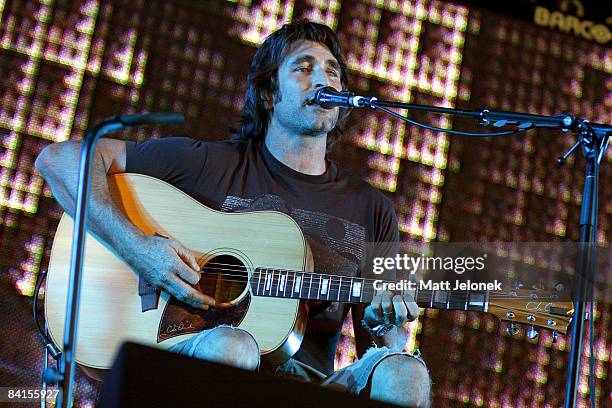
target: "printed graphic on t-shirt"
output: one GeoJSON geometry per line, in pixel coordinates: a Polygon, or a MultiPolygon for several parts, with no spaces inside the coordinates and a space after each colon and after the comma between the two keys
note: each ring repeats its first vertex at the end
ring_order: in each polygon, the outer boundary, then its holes
{"type": "Polygon", "coordinates": [[[273,210],[285,213],[293,218],[301,228],[313,253],[316,272],[348,276],[360,276],[359,267],[365,256],[365,249],[366,231],[364,227],[341,218],[332,216],[325,213],[297,208],[290,208],[281,197],[270,194],[264,194],[254,198],[244,198],[233,196],[227,196],[222,206],[222,211],[240,212],[262,210],[273,210]]]}

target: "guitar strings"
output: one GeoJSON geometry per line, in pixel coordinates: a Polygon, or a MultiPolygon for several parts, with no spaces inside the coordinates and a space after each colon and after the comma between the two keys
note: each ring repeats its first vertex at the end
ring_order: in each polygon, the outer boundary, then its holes
{"type": "MultiPolygon", "coordinates": [[[[513,295],[490,291],[489,294],[489,299],[504,299],[511,300],[530,299],[535,301],[540,300],[545,300],[549,301],[554,300],[558,301],[560,299],[555,299],[535,298],[529,295],[513,295]]],[[[416,295],[423,294],[429,294],[426,296],[433,296],[433,292],[448,292],[444,290],[432,290],[428,289],[416,290],[408,290],[404,291],[402,288],[402,292],[415,292],[416,295]]],[[[451,290],[450,292],[452,297],[466,296],[469,294],[476,292],[486,292],[484,291],[451,290]]],[[[350,292],[351,288],[341,289],[341,283],[336,284],[332,282],[328,285],[328,291],[336,288],[341,292],[344,291],[350,292]]],[[[221,277],[220,281],[225,282],[232,282],[245,283],[245,280],[226,279],[221,277]]],[[[367,285],[363,290],[365,294],[371,294],[376,292],[377,290],[373,288],[371,290],[367,285]]],[[[280,284],[271,282],[271,289],[266,291],[270,292],[274,290],[272,288],[280,287],[280,284]]],[[[251,286],[255,284],[255,282],[251,280],[250,284],[251,286]]],[[[437,302],[441,304],[445,302],[437,302]]],[[[558,302],[563,303],[563,300],[558,302]]],[[[211,271],[206,273],[212,273],[211,271]]],[[[361,277],[356,279],[362,279],[361,277]]]]}
{"type": "MultiPolygon", "coordinates": [[[[327,276],[331,277],[354,278],[362,279],[364,283],[373,283],[381,279],[362,278],[338,275],[328,274],[324,273],[284,269],[270,268],[257,267],[255,271],[251,274],[254,275],[258,272],[263,277],[263,270],[270,272],[282,272],[298,274],[305,274],[327,276]]],[[[212,265],[231,266],[235,268],[215,268],[216,271],[222,271],[241,272],[247,274],[249,273],[244,266],[239,266],[230,264],[216,263],[211,262],[205,265],[212,265]]],[[[224,274],[224,276],[242,277],[244,275],[236,274],[224,274]]],[[[216,273],[202,269],[201,272],[204,273],[216,273]]]]}
{"type": "MultiPolygon", "coordinates": [[[[276,268],[256,267],[253,276],[257,271],[262,275],[264,271],[277,272],[282,272],[300,274],[306,274],[326,276],[334,277],[353,278],[349,276],[345,276],[323,273],[319,272],[315,272],[296,270],[276,268]]],[[[214,268],[217,270],[222,271],[226,271],[248,273],[245,266],[241,266],[232,264],[228,264],[215,262],[209,262],[205,266],[212,265],[229,266],[233,268],[214,268]]],[[[363,279],[364,283],[367,281],[373,282],[381,279],[362,278],[358,279],[363,279]]],[[[229,276],[241,277],[243,275],[235,274],[223,274],[229,276]]],[[[215,273],[213,272],[209,272],[202,269],[201,272],[206,273],[215,273]]]]}
{"type": "MultiPolygon", "coordinates": [[[[266,268],[256,268],[259,269],[265,269],[269,271],[280,271],[289,273],[293,272],[297,274],[304,274],[339,277],[351,279],[355,278],[363,281],[363,283],[372,283],[376,281],[376,279],[361,278],[326,274],[322,273],[280,269],[266,268]]],[[[501,294],[497,292],[489,292],[489,298],[500,299],[533,299],[534,301],[542,298],[534,298],[529,295],[517,295],[501,294]]],[[[218,279],[224,282],[234,282],[245,283],[247,277],[239,274],[221,274],[225,277],[226,276],[243,278],[245,279],[228,279],[224,278],[218,279]]],[[[217,271],[243,272],[245,274],[249,274],[245,267],[239,266],[236,268],[216,268],[217,271]]],[[[484,290],[480,291],[473,291],[457,290],[455,291],[451,291],[452,294],[457,296],[475,292],[485,292],[484,290]]],[[[328,290],[337,287],[341,292],[341,282],[334,282],[332,279],[328,286],[328,290]]],[[[236,265],[210,262],[205,265],[238,266],[236,265]]],[[[365,291],[370,289],[368,285],[364,289],[364,293],[376,293],[375,288],[367,292],[365,291]]],[[[426,289],[418,292],[421,293],[427,293],[437,291],[426,289]]],[[[217,272],[202,270],[201,273],[216,274],[217,272]]],[[[271,282],[271,286],[275,287],[279,286],[279,283],[271,282]]],[[[259,275],[263,277],[263,271],[259,271],[259,275]]],[[[553,299],[544,299],[548,301],[553,299]]],[[[255,272],[251,275],[255,276],[255,272]]],[[[250,284],[254,284],[253,280],[250,284]]],[[[350,288],[345,290],[350,291],[350,288]]],[[[405,291],[408,292],[415,292],[413,291],[405,291]]]]}
{"type": "MultiPolygon", "coordinates": [[[[541,298],[535,299],[531,296],[525,295],[511,295],[489,292],[489,300],[493,299],[516,300],[548,300],[541,298]]],[[[447,303],[447,301],[456,302],[463,302],[467,300],[467,295],[478,291],[453,290],[449,291],[453,299],[442,302],[433,302],[438,303],[447,303]]],[[[430,297],[434,296],[434,292],[448,292],[441,290],[433,290],[426,289],[422,290],[402,290],[402,292],[409,293],[414,292],[416,296],[423,295],[426,297],[430,297]]],[[[341,292],[351,292],[351,288],[342,289],[340,284],[331,283],[328,287],[328,292],[338,289],[341,292]]],[[[270,293],[276,292],[275,288],[280,287],[280,283],[271,283],[271,287],[269,290],[265,289],[262,291],[270,293]]],[[[376,293],[376,289],[366,286],[363,290],[363,294],[370,295],[376,293]]],[[[219,281],[226,282],[237,282],[242,284],[247,283],[243,280],[239,280],[220,278],[219,281]]],[[[283,291],[283,293],[294,293],[292,289],[291,291],[283,291]]],[[[252,280],[249,286],[256,284],[252,280]]],[[[329,299],[313,299],[314,300],[331,300],[329,299]]],[[[278,296],[283,298],[287,297],[292,298],[289,296],[278,296]]],[[[254,296],[258,296],[255,292],[254,296]]],[[[563,303],[563,301],[559,301],[559,303],[563,303]]]]}

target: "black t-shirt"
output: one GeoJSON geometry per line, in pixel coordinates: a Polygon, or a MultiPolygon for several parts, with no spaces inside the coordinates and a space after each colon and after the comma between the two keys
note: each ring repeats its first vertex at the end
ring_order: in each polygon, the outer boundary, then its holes
{"type": "MultiPolygon", "coordinates": [[[[370,271],[362,270],[370,255],[368,242],[393,243],[388,252],[396,252],[399,235],[397,220],[390,200],[354,174],[342,170],[333,162],[329,162],[327,171],[321,175],[307,175],[293,170],[276,159],[261,141],[233,141],[205,142],[179,137],[135,143],[128,141],[126,155],[126,172],[150,175],[170,183],[209,207],[224,211],[276,210],[290,215],[300,226],[312,251],[316,272],[347,276],[373,277],[370,271]]],[[[301,347],[294,357],[326,374],[332,374],[336,346],[342,324],[348,312],[348,306],[332,302],[320,302],[311,305],[305,337],[301,347]]]]}

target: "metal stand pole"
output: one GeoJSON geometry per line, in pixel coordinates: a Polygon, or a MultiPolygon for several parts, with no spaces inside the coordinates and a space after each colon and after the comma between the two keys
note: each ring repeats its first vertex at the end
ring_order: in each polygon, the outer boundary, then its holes
{"type": "MultiPolygon", "coordinates": [[[[584,324],[587,311],[587,302],[593,302],[593,292],[595,280],[595,269],[596,253],[594,248],[596,244],[598,201],[598,184],[599,162],[602,156],[599,152],[607,147],[610,130],[601,129],[597,127],[591,128],[587,125],[588,130],[584,132],[581,140],[586,161],[585,181],[581,206],[580,228],[581,227],[577,270],[574,281],[574,315],[571,336],[571,340],[566,384],[565,408],[572,408],[577,405],[578,387],[584,332],[584,324]]],[[[595,389],[589,391],[594,394],[595,389]]]]}
{"type": "Polygon", "coordinates": [[[57,407],[72,407],[72,400],[74,377],[79,305],[80,287],[84,254],[84,247],[87,222],[87,205],[91,179],[92,161],[97,139],[107,133],[122,129],[127,126],[132,126],[150,124],[175,124],[184,122],[183,114],[172,113],[149,113],[151,114],[114,116],[100,122],[87,132],[82,143],[79,173],[79,180],[76,198],[75,218],[67,304],[66,309],[66,321],[64,335],[64,344],[59,371],[54,368],[47,368],[43,377],[46,384],[57,384],[61,382],[61,391],[56,402],[57,407]]]}

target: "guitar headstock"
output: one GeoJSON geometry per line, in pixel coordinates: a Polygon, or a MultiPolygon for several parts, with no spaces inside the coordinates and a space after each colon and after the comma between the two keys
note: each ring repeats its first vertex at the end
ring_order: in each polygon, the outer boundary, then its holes
{"type": "Polygon", "coordinates": [[[522,323],[531,326],[526,333],[527,337],[532,339],[536,338],[538,334],[534,327],[545,328],[559,333],[566,334],[573,315],[573,304],[568,293],[556,291],[544,291],[540,289],[512,289],[514,290],[490,292],[488,312],[495,315],[503,321],[511,322],[511,326],[507,330],[509,334],[514,335],[519,331],[515,323],[522,323]]]}

